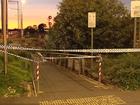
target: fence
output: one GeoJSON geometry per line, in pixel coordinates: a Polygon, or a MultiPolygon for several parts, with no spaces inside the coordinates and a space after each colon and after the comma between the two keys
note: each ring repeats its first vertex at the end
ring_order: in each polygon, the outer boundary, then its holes
{"type": "MultiPolygon", "coordinates": [[[[11,46],[7,46],[8,51],[9,50],[26,51],[32,51],[46,53],[48,54],[43,54],[48,57],[41,56],[43,57],[39,57],[43,59],[41,62],[46,62],[46,60],[49,60],[57,64],[65,67],[70,69],[78,74],[80,74],[88,76],[99,80],[100,83],[102,80],[102,57],[100,55],[96,56],[80,55],[81,53],[84,54],[90,54],[92,53],[97,54],[101,53],[102,54],[113,54],[132,53],[139,53],[140,51],[140,49],[88,49],[66,50],[61,50],[41,49],[29,48],[19,47],[11,46]],[[90,63],[91,59],[95,59],[94,60],[93,64],[90,63]],[[71,54],[71,53],[75,53],[76,54],[71,54]],[[91,65],[93,65],[92,67],[91,69],[91,65]]],[[[37,60],[35,61],[31,59],[19,56],[14,54],[8,53],[9,55],[14,56],[23,60],[32,62],[36,63],[39,61],[37,60]]],[[[0,45],[0,49],[2,49],[5,47],[2,45],[0,45]]],[[[3,54],[3,50],[0,50],[2,52],[3,54]]]]}

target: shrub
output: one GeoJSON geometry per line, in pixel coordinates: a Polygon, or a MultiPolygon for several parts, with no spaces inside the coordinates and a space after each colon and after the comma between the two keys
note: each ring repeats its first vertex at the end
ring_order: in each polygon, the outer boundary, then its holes
{"type": "Polygon", "coordinates": [[[125,89],[130,89],[128,90],[136,89],[140,87],[140,55],[138,54],[133,54],[127,53],[129,54],[126,54],[114,56],[108,57],[110,56],[105,57],[103,62],[104,66],[104,71],[105,79],[110,81],[112,83],[122,87],[125,89]]]}

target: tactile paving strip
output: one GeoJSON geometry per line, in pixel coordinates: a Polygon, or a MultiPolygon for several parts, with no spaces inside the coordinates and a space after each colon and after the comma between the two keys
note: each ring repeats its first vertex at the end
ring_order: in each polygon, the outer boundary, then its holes
{"type": "Polygon", "coordinates": [[[78,98],[74,99],[76,98],[70,99],[58,100],[54,100],[44,101],[40,102],[40,105],[121,105],[126,104],[125,101],[123,101],[120,97],[112,96],[114,95],[111,95],[107,96],[100,96],[94,97],[82,98],[78,98]]]}

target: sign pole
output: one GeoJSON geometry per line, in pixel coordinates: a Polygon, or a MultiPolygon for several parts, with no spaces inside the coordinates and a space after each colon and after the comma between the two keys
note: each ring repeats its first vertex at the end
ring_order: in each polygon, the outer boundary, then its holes
{"type": "MultiPolygon", "coordinates": [[[[91,49],[93,49],[93,28],[91,28],[91,49]]],[[[91,68],[92,70],[93,59],[91,57],[91,68]]],[[[93,56],[93,53],[91,53],[91,56],[93,56]]]]}
{"type": "Polygon", "coordinates": [[[133,43],[133,47],[136,48],[136,40],[137,28],[137,18],[135,16],[134,21],[134,36],[133,43]]]}
{"type": "Polygon", "coordinates": [[[137,26],[137,22],[140,20],[138,19],[140,17],[140,0],[131,0],[131,17],[134,18],[134,36],[133,36],[133,46],[134,48],[140,47],[139,45],[140,45],[140,42],[138,40],[139,40],[140,34],[139,34],[139,30],[137,30],[137,27],[139,27],[139,26],[137,26]],[[137,36],[139,36],[137,37],[137,36]],[[138,41],[138,42],[137,42],[138,41]]]}
{"type": "MultiPolygon", "coordinates": [[[[88,28],[91,28],[91,49],[93,49],[94,48],[93,43],[93,38],[94,40],[93,35],[93,28],[97,27],[96,26],[96,12],[89,12],[88,15],[88,28]]],[[[92,70],[93,63],[93,59],[91,57],[91,68],[92,70]]],[[[91,56],[93,56],[93,53],[91,51],[91,56]]]]}

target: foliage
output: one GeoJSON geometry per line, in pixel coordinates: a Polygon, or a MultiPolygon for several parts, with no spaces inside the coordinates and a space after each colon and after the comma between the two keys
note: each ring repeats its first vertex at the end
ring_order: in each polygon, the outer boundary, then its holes
{"type": "MultiPolygon", "coordinates": [[[[25,89],[24,85],[23,87],[22,84],[24,82],[26,82],[31,81],[32,75],[32,67],[31,63],[26,61],[26,62],[24,61],[11,56],[9,56],[8,69],[8,74],[6,75],[4,75],[4,72],[1,72],[0,75],[0,96],[3,95],[18,95],[24,93],[25,89]],[[10,90],[12,91],[9,91],[10,90]]],[[[0,62],[3,61],[2,56],[0,56],[0,62]]],[[[0,68],[2,71],[3,67],[3,62],[1,67],[0,65],[0,68]]]]}
{"type": "Polygon", "coordinates": [[[38,29],[40,36],[40,37],[44,37],[46,33],[46,26],[47,28],[46,24],[42,23],[38,25],[38,29]]]}
{"type": "Polygon", "coordinates": [[[38,29],[40,33],[45,33],[46,24],[42,23],[38,25],[38,29]]]}
{"type": "Polygon", "coordinates": [[[104,71],[105,79],[110,81],[111,82],[124,88],[125,89],[136,89],[140,87],[140,56],[137,54],[124,54],[122,55],[115,56],[109,57],[105,57],[104,62],[104,71]]]}
{"type": "Polygon", "coordinates": [[[24,34],[27,36],[33,37],[37,36],[37,34],[38,30],[37,30],[33,27],[32,26],[28,26],[28,27],[24,29],[24,34]]]}
{"type": "Polygon", "coordinates": [[[41,36],[39,37],[44,37],[44,36],[46,33],[46,28],[47,28],[46,24],[42,23],[40,24],[37,26],[38,25],[28,26],[24,29],[24,33],[27,38],[27,36],[30,37],[38,37],[39,34],[41,36]]]}
{"type": "Polygon", "coordinates": [[[132,47],[132,21],[129,15],[129,12],[119,0],[88,0],[88,2],[86,2],[82,0],[64,0],[60,3],[59,8],[59,12],[57,16],[55,18],[55,23],[51,30],[50,29],[49,38],[49,42],[48,46],[50,47],[50,46],[54,48],[90,48],[90,30],[87,25],[88,21],[87,19],[87,15],[89,11],[96,11],[97,15],[97,28],[94,29],[94,48],[105,48],[128,47],[132,47]]]}

